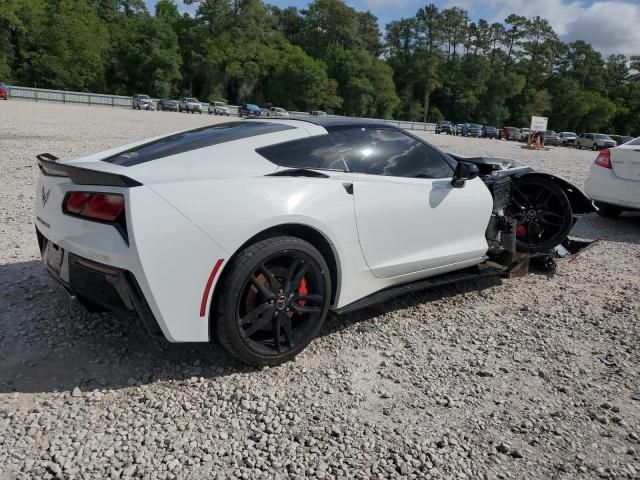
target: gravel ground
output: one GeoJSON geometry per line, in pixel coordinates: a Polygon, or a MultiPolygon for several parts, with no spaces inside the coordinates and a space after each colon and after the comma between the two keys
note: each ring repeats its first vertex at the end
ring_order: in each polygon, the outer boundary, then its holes
{"type": "MultiPolygon", "coordinates": [[[[256,371],[233,362],[216,346],[149,341],[132,321],[109,314],[85,314],[48,278],[40,262],[32,222],[37,167],[33,155],[48,151],[60,156],[80,155],[145,137],[221,120],[207,116],[12,101],[0,103],[2,124],[0,214],[0,478],[198,478],[474,478],[640,478],[640,396],[640,361],[638,350],[640,335],[640,216],[628,214],[614,221],[591,215],[580,220],[573,234],[599,241],[570,262],[563,262],[554,277],[538,274],[500,282],[467,283],[408,296],[345,317],[329,319],[320,336],[294,363],[256,371]]],[[[428,140],[457,154],[511,157],[564,177],[582,186],[594,153],[554,147],[545,152],[526,151],[514,143],[425,134],[428,140]]]]}

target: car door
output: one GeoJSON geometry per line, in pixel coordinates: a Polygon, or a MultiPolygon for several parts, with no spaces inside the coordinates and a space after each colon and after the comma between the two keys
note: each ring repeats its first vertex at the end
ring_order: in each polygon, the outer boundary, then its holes
{"type": "Polygon", "coordinates": [[[485,233],[492,209],[492,196],[480,178],[466,182],[465,188],[454,188],[452,184],[453,168],[449,162],[454,162],[432,147],[401,131],[376,127],[341,129],[330,132],[335,144],[342,155],[349,169],[347,176],[352,182],[358,235],[364,257],[373,274],[380,278],[388,278],[436,269],[460,266],[468,262],[480,261],[487,250],[485,233]]]}

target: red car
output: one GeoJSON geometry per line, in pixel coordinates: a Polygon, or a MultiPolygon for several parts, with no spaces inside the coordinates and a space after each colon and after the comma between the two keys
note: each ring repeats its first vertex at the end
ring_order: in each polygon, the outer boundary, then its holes
{"type": "Polygon", "coordinates": [[[508,140],[515,140],[514,136],[514,132],[518,130],[518,128],[516,127],[506,126],[502,129],[501,138],[508,140]]]}
{"type": "Polygon", "coordinates": [[[7,88],[4,83],[0,82],[0,99],[8,100],[8,92],[7,88]]]}

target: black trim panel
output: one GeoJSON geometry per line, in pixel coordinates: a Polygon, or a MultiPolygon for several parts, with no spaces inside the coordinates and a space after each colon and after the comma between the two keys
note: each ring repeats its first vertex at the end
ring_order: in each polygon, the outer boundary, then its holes
{"type": "Polygon", "coordinates": [[[289,125],[268,122],[252,121],[237,121],[211,125],[179,133],[158,139],[138,146],[104,159],[102,161],[128,167],[202,148],[264,134],[279,132],[297,128],[289,125]]]}
{"type": "Polygon", "coordinates": [[[124,175],[111,173],[88,169],[68,164],[62,164],[55,161],[43,158],[40,154],[38,157],[38,165],[43,175],[49,176],[68,177],[74,183],[80,185],[114,186],[121,187],[135,187],[140,186],[143,184],[124,175]]]}

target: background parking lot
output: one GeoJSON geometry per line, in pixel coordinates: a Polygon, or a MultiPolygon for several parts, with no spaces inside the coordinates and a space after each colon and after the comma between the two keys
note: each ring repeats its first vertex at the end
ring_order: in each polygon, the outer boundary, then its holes
{"type": "MultiPolygon", "coordinates": [[[[12,101],[0,105],[5,133],[0,141],[0,433],[0,478],[393,478],[640,478],[640,401],[631,398],[640,392],[640,214],[625,214],[615,220],[589,215],[579,221],[572,235],[599,241],[571,262],[561,262],[557,276],[537,274],[500,283],[467,283],[406,296],[362,312],[328,320],[320,337],[292,363],[259,371],[235,363],[216,345],[173,344],[149,339],[128,319],[109,314],[89,314],[73,304],[48,277],[39,259],[32,216],[38,170],[34,155],[47,151],[65,159],[181,129],[228,121],[225,117],[12,101]]],[[[523,150],[520,143],[420,133],[427,141],[458,155],[510,157],[583,186],[595,153],[554,146],[547,151],[523,150]]]]}

